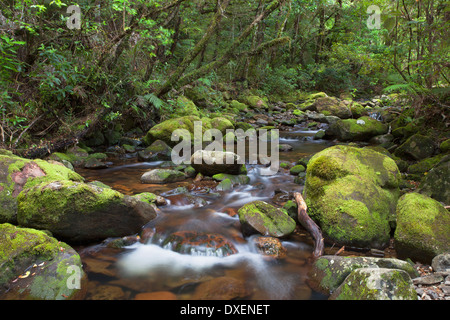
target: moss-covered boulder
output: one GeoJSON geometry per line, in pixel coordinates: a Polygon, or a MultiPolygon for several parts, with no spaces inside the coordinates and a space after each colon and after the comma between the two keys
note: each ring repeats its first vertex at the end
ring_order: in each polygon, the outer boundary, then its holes
{"type": "Polygon", "coordinates": [[[80,175],[66,167],[61,163],[53,161],[51,162],[38,159],[34,160],[26,159],[13,155],[10,151],[0,150],[0,223],[6,223],[17,224],[17,197],[22,190],[43,182],[48,182],[58,180],[69,180],[81,182],[85,180],[80,175]]]}
{"type": "Polygon", "coordinates": [[[44,232],[33,229],[17,227],[7,223],[0,225],[0,300],[56,300],[81,299],[86,289],[86,277],[83,271],[80,257],[70,246],[48,235],[44,232]]]}
{"type": "Polygon", "coordinates": [[[232,100],[230,103],[230,105],[231,107],[236,109],[241,112],[248,111],[248,106],[244,103],[242,103],[236,100],[232,100]]]}
{"type": "Polygon", "coordinates": [[[141,176],[141,182],[147,184],[164,184],[168,183],[177,182],[184,180],[187,178],[184,173],[177,170],[167,169],[153,169],[146,172],[141,176]]]}
{"type": "Polygon", "coordinates": [[[336,116],[342,119],[347,119],[353,116],[352,114],[349,102],[344,100],[340,100],[334,97],[322,97],[315,100],[314,105],[318,113],[324,113],[322,114],[336,116]]]}
{"type": "Polygon", "coordinates": [[[351,119],[339,120],[330,125],[330,126],[326,131],[326,135],[337,139],[341,141],[369,141],[373,137],[380,135],[386,134],[388,131],[388,126],[385,124],[372,118],[365,116],[358,119],[351,119]]]}
{"type": "Polygon", "coordinates": [[[437,201],[425,195],[417,193],[409,193],[404,195],[398,200],[397,211],[397,225],[394,236],[396,253],[401,257],[415,259],[424,262],[431,262],[432,258],[446,251],[450,248],[450,215],[447,209],[437,201]]]}
{"type": "Polygon", "coordinates": [[[250,95],[245,97],[244,97],[242,102],[254,109],[258,109],[267,110],[269,109],[269,107],[266,101],[260,97],[255,95],[250,95]]]}
{"type": "Polygon", "coordinates": [[[171,158],[172,149],[164,141],[160,140],[156,140],[149,146],[143,150],[139,151],[138,154],[138,159],[141,161],[161,161],[170,160],[171,158]]]}
{"type": "Polygon", "coordinates": [[[417,294],[415,290],[410,277],[405,271],[396,269],[372,268],[362,268],[353,271],[328,299],[333,300],[417,300],[417,294]]]}
{"type": "Polygon", "coordinates": [[[408,173],[417,174],[422,174],[429,171],[430,170],[435,166],[440,163],[444,156],[444,154],[440,154],[433,157],[427,158],[420,161],[416,163],[411,164],[407,169],[408,173]]]}
{"type": "Polygon", "coordinates": [[[238,210],[239,218],[243,232],[246,235],[257,233],[267,236],[278,237],[283,237],[292,233],[296,226],[295,222],[285,211],[275,207],[263,201],[257,201],[249,202],[238,210]]]}
{"type": "Polygon", "coordinates": [[[188,116],[196,116],[200,117],[201,113],[198,109],[194,102],[188,98],[184,96],[180,96],[176,98],[175,114],[177,117],[188,116]]]}
{"type": "Polygon", "coordinates": [[[51,231],[54,236],[69,243],[89,243],[111,237],[118,237],[133,234],[139,231],[142,226],[157,216],[154,207],[148,203],[133,197],[124,195],[119,192],[109,188],[103,188],[98,185],[64,180],[51,182],[42,183],[23,190],[17,198],[18,206],[17,220],[20,226],[51,231]]]}
{"type": "Polygon", "coordinates": [[[413,160],[421,160],[430,157],[434,154],[435,150],[435,142],[433,138],[421,135],[422,134],[415,134],[410,137],[401,145],[395,150],[394,155],[398,156],[402,158],[413,160]]]}
{"type": "Polygon", "coordinates": [[[217,116],[212,118],[204,117],[201,118],[197,116],[185,116],[167,120],[160,123],[151,128],[143,139],[144,143],[149,146],[157,140],[161,140],[171,147],[176,146],[180,141],[178,136],[174,136],[174,141],[172,141],[172,133],[177,129],[182,129],[187,130],[190,134],[191,142],[194,143],[194,130],[195,121],[202,125],[197,127],[202,131],[197,132],[197,137],[202,138],[205,142],[212,137],[204,134],[208,129],[217,129],[224,135],[227,129],[234,129],[234,125],[228,118],[221,116],[217,116]]]}
{"type": "Polygon", "coordinates": [[[412,265],[405,261],[397,259],[391,258],[361,257],[351,257],[326,255],[320,257],[313,263],[312,267],[308,273],[308,277],[307,282],[313,289],[326,295],[329,295],[337,289],[344,281],[349,274],[353,271],[360,268],[380,268],[397,269],[405,271],[412,279],[418,276],[417,272],[412,265]]]}
{"type": "Polygon", "coordinates": [[[444,153],[446,153],[450,151],[450,139],[447,139],[445,140],[441,143],[439,147],[441,152],[444,153]]]}
{"type": "Polygon", "coordinates": [[[149,146],[157,140],[161,140],[167,144],[172,147],[180,142],[177,141],[172,141],[172,132],[177,129],[183,129],[188,130],[193,137],[194,127],[194,121],[200,121],[200,118],[195,116],[187,116],[166,120],[152,127],[147,133],[143,140],[144,143],[149,146]]]}
{"type": "Polygon", "coordinates": [[[436,200],[442,202],[447,205],[450,205],[450,157],[445,156],[440,162],[432,168],[422,180],[419,189],[420,193],[427,195],[436,200]]]}
{"type": "Polygon", "coordinates": [[[388,244],[391,226],[395,220],[395,213],[396,205],[399,195],[399,184],[400,174],[394,160],[385,155],[370,149],[339,145],[328,148],[314,155],[308,163],[304,194],[310,216],[320,225],[326,240],[343,245],[370,248],[383,248],[388,244]]]}

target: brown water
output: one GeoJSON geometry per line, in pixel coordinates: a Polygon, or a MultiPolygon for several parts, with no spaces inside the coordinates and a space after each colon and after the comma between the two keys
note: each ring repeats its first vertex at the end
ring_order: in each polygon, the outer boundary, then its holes
{"type": "MultiPolygon", "coordinates": [[[[177,187],[192,187],[192,179],[181,182],[164,185],[140,184],[140,177],[145,171],[162,166],[162,162],[152,162],[140,163],[131,159],[106,169],[98,170],[78,170],[89,181],[98,180],[125,194],[131,195],[143,192],[150,192],[164,196],[170,203],[159,207],[158,217],[147,224],[144,229],[153,236],[144,241],[135,242],[121,249],[108,247],[106,242],[78,249],[82,258],[89,281],[87,299],[133,299],[143,297],[151,299],[159,298],[194,299],[204,298],[207,291],[205,284],[215,285],[215,280],[222,279],[221,285],[233,286],[231,298],[255,300],[264,299],[296,299],[300,300],[323,299],[324,297],[312,291],[306,283],[313,246],[313,241],[307,232],[299,226],[287,239],[282,239],[282,244],[287,249],[286,257],[282,259],[267,258],[257,252],[251,237],[244,237],[241,232],[239,220],[235,213],[243,204],[256,200],[261,200],[280,206],[289,198],[289,192],[301,192],[304,186],[294,183],[294,177],[286,170],[282,169],[274,176],[262,176],[258,173],[259,165],[247,166],[249,176],[251,180],[248,185],[236,186],[230,191],[215,193],[207,193],[207,182],[197,189],[192,189],[187,197],[185,193],[176,193],[177,187]],[[178,231],[191,231],[220,234],[233,243],[238,253],[222,257],[220,253],[208,251],[194,251],[189,254],[182,254],[172,251],[169,245],[163,244],[168,235],[178,231]],[[193,195],[197,201],[191,201],[193,195]]],[[[287,143],[293,146],[295,150],[288,152],[280,152],[280,160],[293,163],[302,157],[315,153],[329,146],[329,142],[322,140],[312,141],[313,132],[290,132],[281,134],[280,143],[287,143]]]]}

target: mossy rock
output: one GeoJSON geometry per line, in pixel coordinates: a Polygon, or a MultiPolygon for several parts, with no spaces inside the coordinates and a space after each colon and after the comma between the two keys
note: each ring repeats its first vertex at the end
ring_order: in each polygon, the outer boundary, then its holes
{"type": "Polygon", "coordinates": [[[0,150],[0,184],[0,223],[6,223],[17,224],[17,197],[22,190],[33,186],[40,183],[61,180],[69,180],[81,182],[85,179],[75,172],[69,169],[61,163],[41,160],[40,159],[32,160],[27,159],[16,156],[11,153],[0,150]]]}
{"type": "Polygon", "coordinates": [[[170,148],[168,144],[161,140],[156,140],[149,146],[143,150],[139,151],[138,154],[138,159],[141,161],[159,161],[170,160],[171,158],[172,149],[170,148]]]}
{"type": "Polygon", "coordinates": [[[177,170],[167,169],[153,169],[146,172],[141,176],[141,182],[148,184],[163,184],[177,182],[185,180],[187,178],[185,174],[177,170]]]}
{"type": "Polygon", "coordinates": [[[254,201],[245,205],[238,210],[239,218],[243,229],[243,233],[248,235],[255,233],[259,233],[266,236],[279,237],[283,237],[291,234],[294,230],[296,225],[295,221],[282,210],[271,205],[263,201],[254,201]]]}
{"type": "Polygon", "coordinates": [[[232,100],[230,104],[232,108],[236,108],[239,111],[243,111],[241,112],[248,111],[248,106],[244,103],[242,103],[236,100],[232,100]]]}
{"type": "Polygon", "coordinates": [[[414,174],[418,173],[422,174],[429,171],[430,170],[435,166],[442,160],[444,156],[443,154],[439,154],[439,155],[432,157],[424,159],[416,163],[409,166],[408,169],[408,173],[410,173],[414,174]]]}
{"type": "Polygon", "coordinates": [[[442,153],[446,153],[450,151],[450,139],[448,139],[444,141],[440,144],[440,150],[442,153]]]}
{"type": "Polygon", "coordinates": [[[334,97],[322,97],[315,100],[314,105],[317,112],[322,113],[329,116],[331,115],[336,116],[342,119],[346,119],[352,117],[351,107],[344,101],[338,99],[334,97]]]}
{"type": "Polygon", "coordinates": [[[390,230],[395,221],[395,212],[399,191],[400,173],[394,161],[385,155],[370,149],[339,145],[324,150],[314,155],[308,163],[304,195],[311,216],[321,227],[326,240],[339,244],[363,248],[383,248],[389,243],[390,230]]]}
{"type": "Polygon", "coordinates": [[[379,121],[366,116],[364,116],[358,119],[351,119],[339,120],[332,124],[330,126],[326,131],[326,135],[329,136],[334,137],[340,141],[369,141],[373,137],[380,135],[386,134],[388,131],[388,126],[379,121]]]}
{"type": "Polygon", "coordinates": [[[119,192],[112,189],[99,187],[95,185],[65,180],[60,180],[36,185],[23,190],[17,198],[18,207],[17,220],[20,226],[51,231],[54,236],[69,243],[83,244],[105,239],[109,237],[118,237],[136,233],[145,224],[157,216],[153,206],[130,196],[126,196],[119,192]]]}
{"type": "Polygon", "coordinates": [[[167,120],[160,123],[151,128],[143,139],[143,141],[148,147],[157,140],[161,140],[168,145],[172,147],[179,143],[179,141],[172,141],[172,132],[178,129],[183,129],[188,131],[191,135],[191,139],[193,139],[194,127],[194,121],[201,121],[199,117],[195,116],[184,116],[186,117],[181,117],[167,120]]]}
{"type": "Polygon", "coordinates": [[[86,277],[83,271],[80,257],[70,246],[48,235],[44,232],[28,228],[22,228],[6,223],[0,225],[0,299],[9,300],[66,300],[82,298],[86,290],[86,277]]]}
{"type": "Polygon", "coordinates": [[[344,281],[349,274],[353,271],[360,268],[380,268],[397,269],[405,271],[412,279],[419,275],[412,265],[405,261],[399,259],[389,258],[363,257],[356,257],[336,256],[326,255],[320,257],[313,263],[312,267],[308,273],[308,284],[315,290],[326,295],[329,295],[337,289],[344,281]]]}
{"type": "Polygon", "coordinates": [[[306,170],[306,168],[302,165],[296,165],[290,169],[290,174],[294,175],[298,175],[301,172],[305,172],[306,170]]]}
{"type": "Polygon", "coordinates": [[[444,203],[445,204],[450,205],[450,158],[447,154],[440,162],[432,168],[422,180],[419,189],[420,193],[425,194],[436,200],[444,203]]]}
{"type": "Polygon", "coordinates": [[[352,271],[341,285],[329,298],[329,300],[417,300],[417,294],[412,283],[412,281],[408,274],[403,270],[379,268],[361,268],[352,271]]]}
{"type": "Polygon", "coordinates": [[[260,97],[255,95],[251,95],[245,97],[243,102],[253,109],[263,109],[268,110],[269,108],[266,101],[260,97]]]}
{"type": "Polygon", "coordinates": [[[450,244],[450,216],[448,211],[437,201],[425,195],[417,193],[409,193],[404,195],[398,200],[397,211],[397,225],[394,236],[396,253],[401,257],[415,259],[426,263],[430,263],[433,257],[448,251],[450,244]]]}
{"type": "Polygon", "coordinates": [[[193,101],[184,96],[179,96],[176,100],[176,104],[175,115],[179,117],[182,116],[196,116],[201,117],[202,115],[193,101]]]}
{"type": "Polygon", "coordinates": [[[421,160],[430,157],[434,154],[435,150],[435,143],[433,138],[429,137],[419,134],[415,134],[409,138],[401,145],[395,150],[394,155],[405,159],[414,160],[421,160]]]}
{"type": "Polygon", "coordinates": [[[232,183],[234,185],[244,185],[249,183],[250,182],[250,178],[246,175],[244,174],[238,175],[234,175],[221,173],[212,176],[213,179],[219,181],[223,181],[227,179],[229,179],[232,183]]]}

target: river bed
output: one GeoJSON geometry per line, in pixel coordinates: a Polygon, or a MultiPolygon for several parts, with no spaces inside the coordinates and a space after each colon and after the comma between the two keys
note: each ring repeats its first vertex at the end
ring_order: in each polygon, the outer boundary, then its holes
{"type": "MultiPolygon", "coordinates": [[[[235,186],[232,190],[211,194],[204,194],[199,190],[191,190],[190,195],[194,195],[198,201],[188,201],[183,192],[178,193],[176,188],[190,186],[192,179],[176,183],[161,185],[142,184],[139,179],[144,172],[161,166],[163,162],[136,162],[135,157],[127,160],[117,161],[110,168],[98,170],[76,170],[89,181],[100,181],[127,195],[149,192],[164,196],[168,201],[167,205],[159,207],[158,216],[144,227],[145,233],[152,234],[144,241],[135,242],[122,248],[109,247],[106,242],[76,249],[80,254],[89,279],[87,299],[125,300],[146,297],[150,299],[204,299],[210,289],[204,284],[232,286],[233,299],[259,300],[263,299],[304,300],[327,299],[322,295],[313,291],[307,285],[307,274],[311,264],[313,241],[308,233],[300,227],[286,239],[280,239],[287,255],[281,259],[268,258],[257,251],[252,237],[243,237],[236,211],[245,204],[255,200],[262,200],[281,207],[289,192],[301,192],[304,186],[294,183],[294,176],[289,174],[289,169],[280,169],[277,174],[270,176],[259,175],[259,165],[247,165],[250,184],[235,186]],[[191,250],[188,254],[173,251],[166,240],[169,235],[181,231],[191,231],[218,234],[231,241],[238,252],[227,256],[216,252],[191,250]]],[[[314,131],[298,131],[280,132],[280,144],[287,143],[293,147],[292,151],[280,153],[280,160],[294,164],[298,159],[316,153],[332,144],[327,140],[313,140],[314,131]]],[[[333,252],[340,248],[327,248],[327,252],[333,252]]]]}

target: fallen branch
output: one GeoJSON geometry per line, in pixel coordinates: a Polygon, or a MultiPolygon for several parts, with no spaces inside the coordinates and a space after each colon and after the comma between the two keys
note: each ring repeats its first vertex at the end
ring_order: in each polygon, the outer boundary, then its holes
{"type": "Polygon", "coordinates": [[[296,192],[294,194],[294,198],[298,206],[298,219],[302,226],[311,234],[314,239],[315,243],[313,254],[313,258],[317,258],[323,255],[324,245],[324,241],[321,230],[317,224],[311,219],[307,213],[307,206],[301,194],[296,192]]]}

